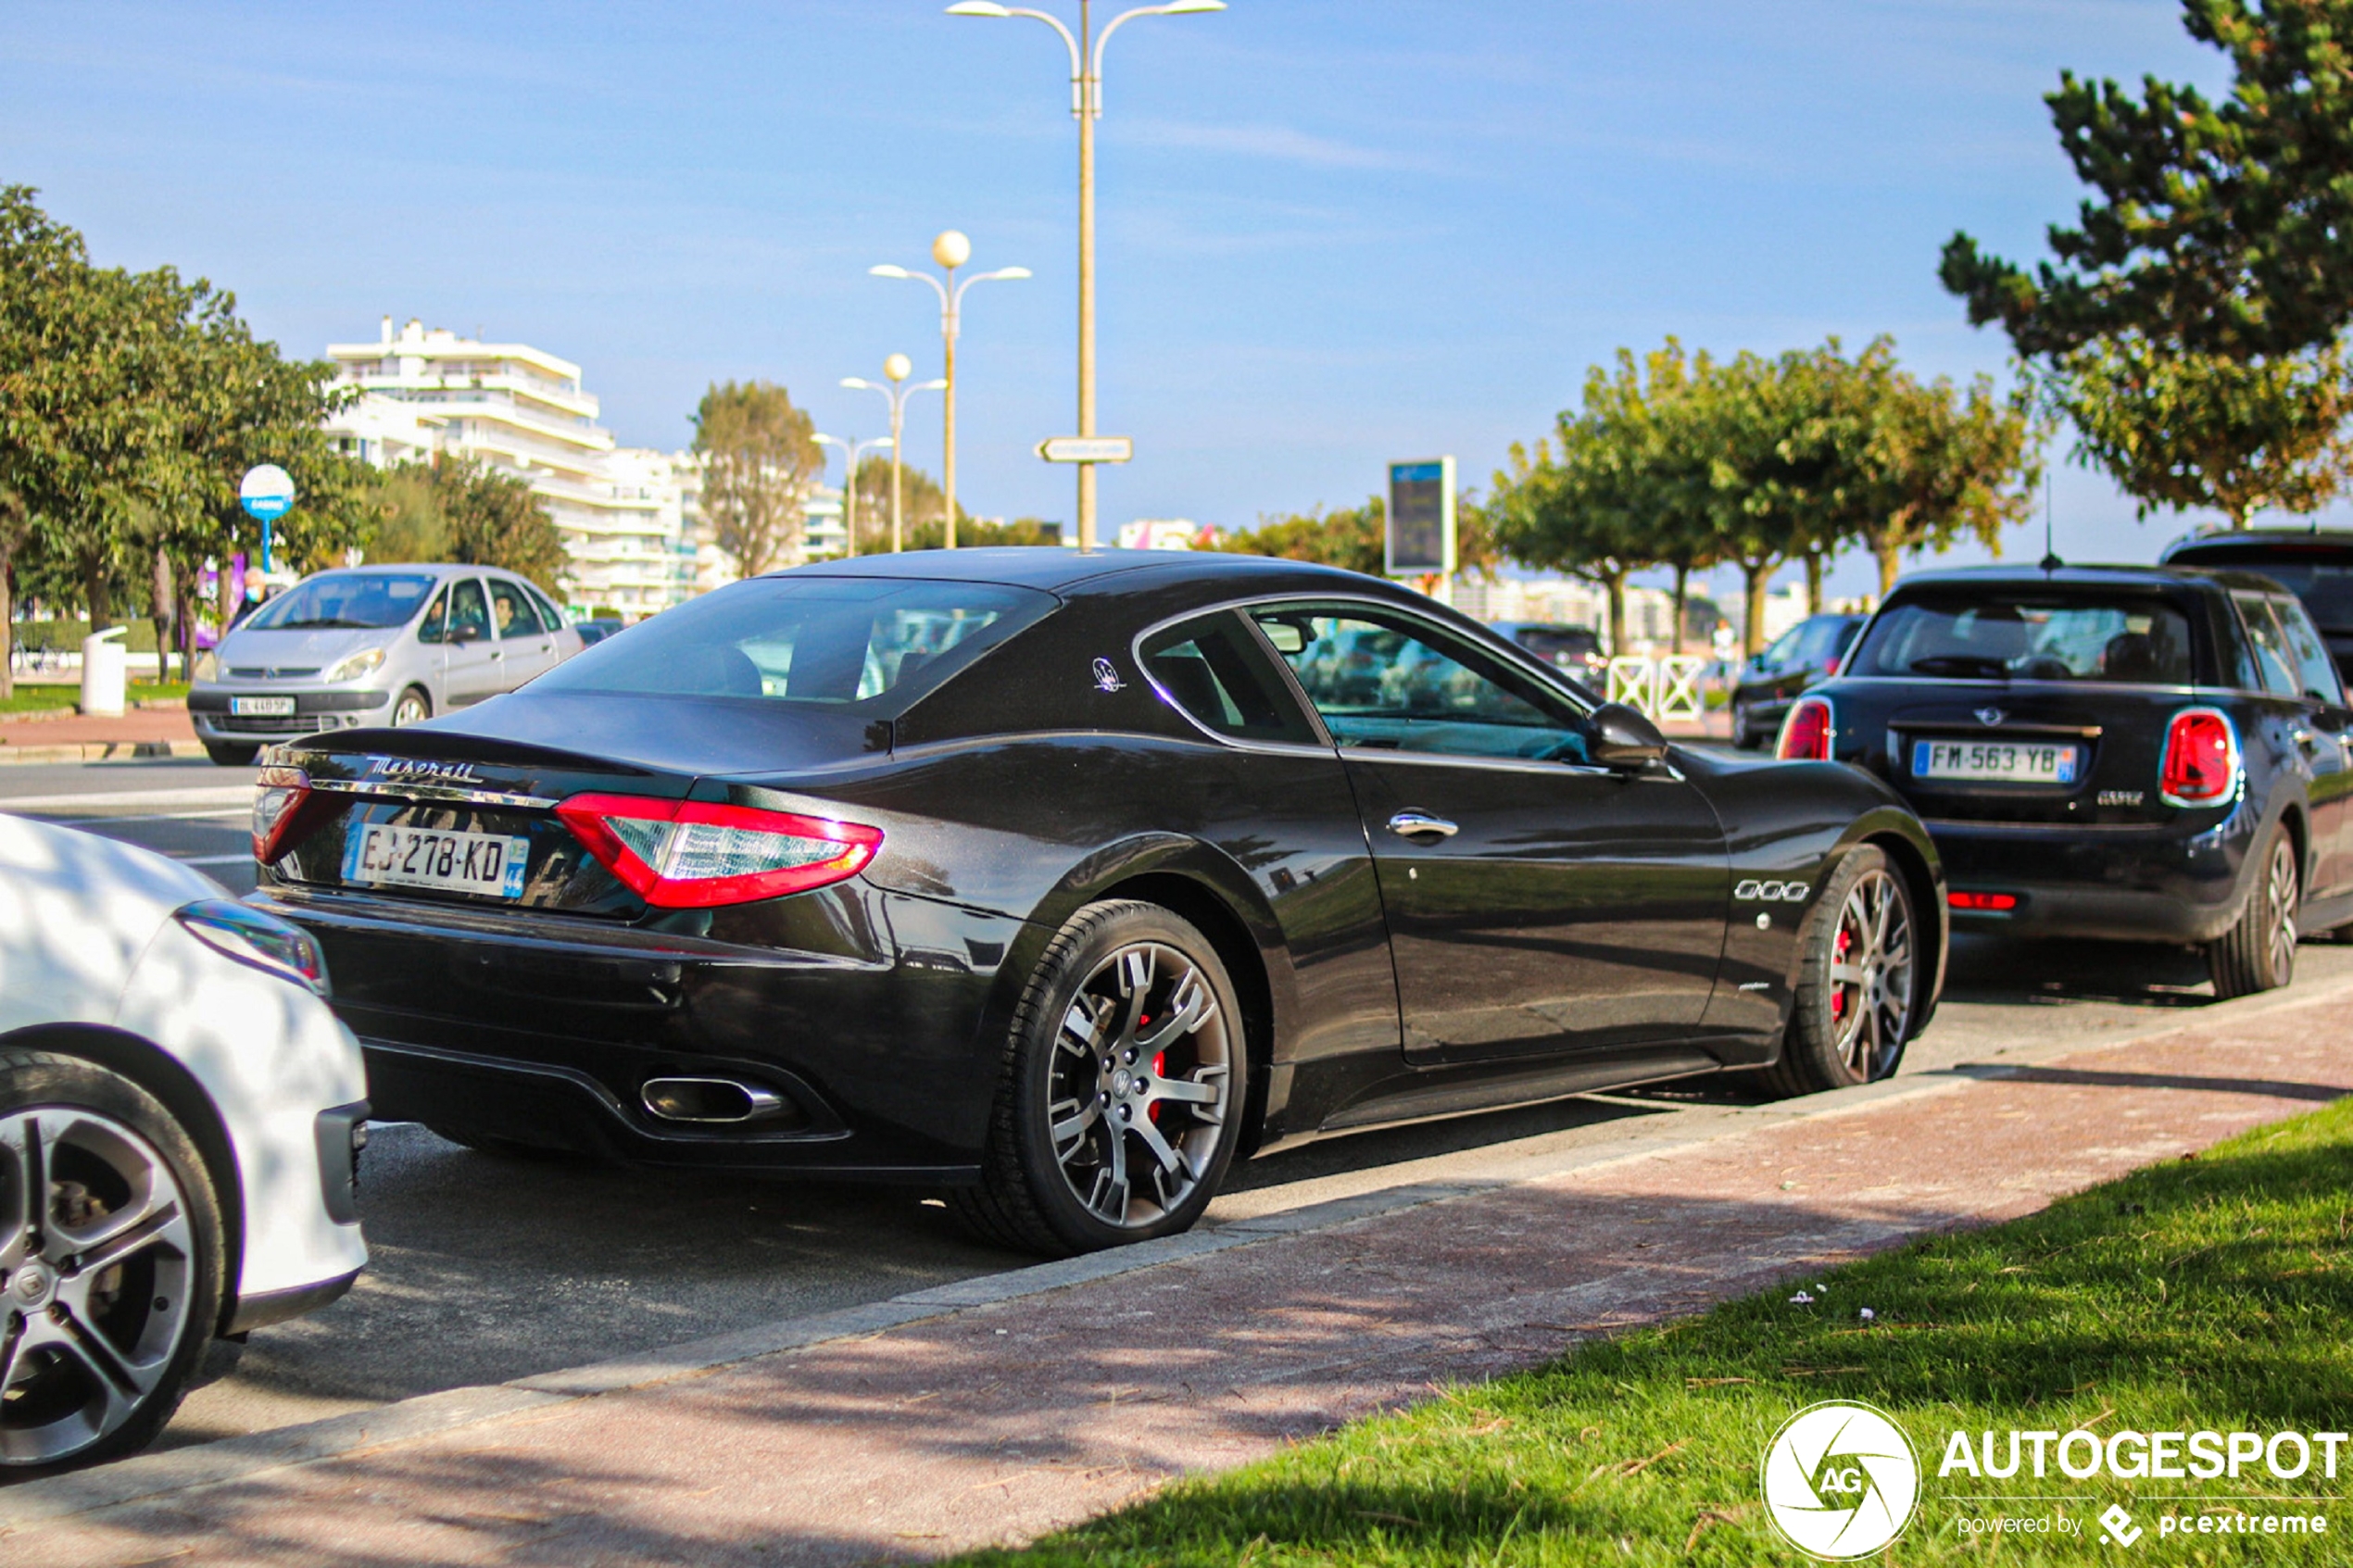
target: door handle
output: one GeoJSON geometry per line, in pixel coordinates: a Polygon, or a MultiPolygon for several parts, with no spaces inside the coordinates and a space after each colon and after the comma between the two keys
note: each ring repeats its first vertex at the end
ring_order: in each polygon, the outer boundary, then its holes
{"type": "Polygon", "coordinates": [[[1459,831],[1457,823],[1415,809],[1405,809],[1392,816],[1387,823],[1389,830],[1402,836],[1411,837],[1428,834],[1444,838],[1453,836],[1459,831]]]}

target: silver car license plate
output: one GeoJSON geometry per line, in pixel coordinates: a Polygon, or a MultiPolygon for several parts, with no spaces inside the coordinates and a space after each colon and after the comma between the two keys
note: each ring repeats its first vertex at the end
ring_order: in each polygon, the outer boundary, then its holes
{"type": "Polygon", "coordinates": [[[230,711],[233,716],[246,717],[292,717],[296,711],[296,698],[291,696],[233,696],[230,700],[230,711]]]}
{"type": "Polygon", "coordinates": [[[2082,748],[2071,745],[2014,742],[1920,740],[1914,743],[1911,771],[1916,778],[1980,782],[2071,784],[2078,780],[2082,748]]]}
{"type": "Polygon", "coordinates": [[[389,824],[369,823],[357,826],[347,839],[342,872],[345,884],[366,886],[398,886],[458,892],[510,899],[520,897],[523,887],[529,842],[523,837],[460,831],[419,829],[389,824]]]}

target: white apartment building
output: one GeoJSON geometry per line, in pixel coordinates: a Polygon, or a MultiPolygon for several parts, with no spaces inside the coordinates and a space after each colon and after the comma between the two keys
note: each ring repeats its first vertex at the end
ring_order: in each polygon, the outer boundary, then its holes
{"type": "Polygon", "coordinates": [[[580,366],[525,345],[481,343],[411,320],[396,332],[387,316],[377,342],[328,345],[342,383],[359,387],[362,395],[326,426],[346,451],[379,467],[428,458],[435,450],[461,454],[527,480],[555,522],[573,561],[567,586],[574,613],[613,612],[633,619],[678,604],[697,591],[695,545],[686,527],[686,475],[678,456],[620,446],[598,421],[599,399],[583,390],[580,366]]]}

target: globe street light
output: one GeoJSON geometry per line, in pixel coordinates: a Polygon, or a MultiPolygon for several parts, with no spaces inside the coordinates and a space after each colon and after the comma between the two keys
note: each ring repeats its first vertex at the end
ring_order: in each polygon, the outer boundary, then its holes
{"type": "Polygon", "coordinates": [[[912,368],[912,361],[905,354],[888,355],[883,367],[888,384],[880,384],[860,378],[843,378],[842,387],[875,391],[885,395],[891,411],[891,549],[894,554],[902,551],[901,453],[903,445],[903,412],[906,398],[914,392],[945,390],[947,383],[943,379],[912,385],[905,384],[912,368]]]}
{"type": "Polygon", "coordinates": [[[977,282],[1000,279],[1026,279],[1032,275],[1026,268],[1012,267],[971,276],[959,284],[954,282],[954,270],[970,258],[970,240],[960,231],[949,230],[937,235],[932,245],[932,257],[948,272],[947,282],[928,274],[885,263],[869,269],[872,275],[898,279],[912,279],[929,283],[940,298],[944,354],[944,413],[943,484],[946,507],[944,543],[947,548],[956,547],[956,438],[955,356],[963,292],[977,282]]]}
{"type": "Polygon", "coordinates": [[[857,478],[862,458],[868,451],[894,445],[892,438],[886,436],[861,442],[819,433],[812,437],[818,445],[840,447],[845,454],[846,480],[844,488],[846,556],[854,557],[857,553],[856,521],[857,518],[857,478]]]}
{"type": "MultiPolygon", "coordinates": [[[[1096,435],[1095,305],[1095,170],[1094,123],[1101,115],[1101,61],[1109,37],[1122,23],[1138,17],[1207,13],[1226,9],[1225,0],[1180,0],[1133,8],[1115,17],[1099,34],[1090,36],[1090,0],[1080,0],[1077,35],[1049,12],[999,4],[994,0],[961,0],[946,8],[948,15],[992,18],[1025,17],[1047,23],[1060,34],[1070,55],[1073,114],[1079,125],[1079,270],[1078,433],[1083,439],[1096,435]]],[[[1092,549],[1096,537],[1096,483],[1093,461],[1077,464],[1078,546],[1092,549]]]]}

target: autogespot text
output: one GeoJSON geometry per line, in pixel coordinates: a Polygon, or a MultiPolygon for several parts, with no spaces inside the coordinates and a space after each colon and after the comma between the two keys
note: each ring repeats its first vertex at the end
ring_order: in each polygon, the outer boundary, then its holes
{"type": "Polygon", "coordinates": [[[2205,1481],[2267,1471],[2272,1479],[2336,1478],[2339,1452],[2350,1439],[2347,1433],[2171,1431],[2120,1431],[2106,1436],[2080,1428],[2063,1433],[2054,1430],[1955,1432],[1949,1436],[1938,1472],[1940,1478],[1956,1474],[2001,1479],[2050,1474],[2052,1466],[2070,1479],[2083,1480],[2104,1474],[2119,1479],[2178,1479],[2205,1481]]]}

